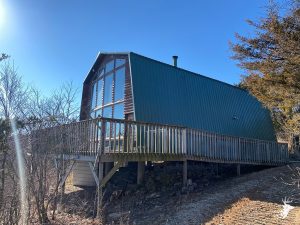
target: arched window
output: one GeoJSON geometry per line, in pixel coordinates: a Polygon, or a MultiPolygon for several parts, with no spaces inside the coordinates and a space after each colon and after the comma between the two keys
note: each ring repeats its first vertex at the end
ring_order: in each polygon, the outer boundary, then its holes
{"type": "Polygon", "coordinates": [[[126,58],[118,58],[109,61],[101,66],[97,73],[96,79],[94,80],[92,85],[91,112],[91,117],[94,118],[100,116],[111,118],[115,118],[124,119],[124,98],[125,88],[126,58]]]}

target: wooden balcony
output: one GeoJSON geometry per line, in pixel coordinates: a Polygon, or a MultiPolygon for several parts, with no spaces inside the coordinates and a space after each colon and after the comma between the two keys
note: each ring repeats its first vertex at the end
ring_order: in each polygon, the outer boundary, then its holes
{"type": "Polygon", "coordinates": [[[37,150],[59,155],[63,154],[74,159],[92,161],[98,158],[101,162],[116,161],[163,161],[194,160],[210,162],[247,164],[268,165],[275,165],[286,164],[289,160],[288,148],[287,144],[268,141],[229,136],[183,127],[123,120],[104,118],[98,118],[96,119],[83,121],[45,129],[39,130],[32,133],[32,147],[37,150]]]}

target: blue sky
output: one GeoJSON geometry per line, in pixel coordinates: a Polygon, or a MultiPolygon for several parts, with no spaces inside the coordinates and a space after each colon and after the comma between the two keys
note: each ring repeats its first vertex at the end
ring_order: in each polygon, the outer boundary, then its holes
{"type": "Polygon", "coordinates": [[[9,53],[17,66],[19,74],[23,76],[24,81],[37,87],[47,95],[65,81],[73,81],[81,92],[82,83],[96,56],[99,51],[109,52],[132,51],[163,62],[172,63],[172,55],[179,55],[178,66],[228,83],[237,83],[240,79],[242,72],[230,58],[231,53],[227,42],[234,41],[235,32],[247,35],[253,34],[253,29],[245,23],[246,19],[257,19],[264,16],[268,0],[247,0],[175,1],[159,0],[143,1],[139,0],[91,1],[67,0],[60,1],[50,0],[0,0],[0,13],[4,14],[0,23],[0,52],[9,53]]]}

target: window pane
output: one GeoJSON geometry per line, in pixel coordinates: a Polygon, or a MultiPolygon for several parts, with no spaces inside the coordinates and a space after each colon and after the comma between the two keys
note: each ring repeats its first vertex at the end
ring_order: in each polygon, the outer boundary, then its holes
{"type": "MultiPolygon", "coordinates": [[[[103,110],[103,117],[110,118],[112,118],[112,106],[107,106],[109,107],[105,107],[103,110]]],[[[106,137],[110,137],[111,136],[110,131],[110,123],[106,123],[106,137]]]]}
{"type": "Polygon", "coordinates": [[[107,73],[114,69],[114,60],[111,61],[106,64],[106,73],[107,73]]]}
{"type": "Polygon", "coordinates": [[[93,87],[92,95],[91,110],[93,110],[95,108],[96,104],[96,84],[94,84],[93,87]]]}
{"type": "Polygon", "coordinates": [[[119,119],[124,119],[124,103],[119,103],[121,104],[116,104],[114,107],[114,118],[119,119]]]}
{"type": "MultiPolygon", "coordinates": [[[[106,124],[106,130],[105,134],[106,138],[111,138],[111,131],[110,127],[111,127],[109,122],[107,123],[106,124]]],[[[105,149],[111,148],[110,147],[109,143],[111,143],[109,141],[105,141],[105,149]]]]}
{"type": "Polygon", "coordinates": [[[125,81],[125,67],[122,68],[116,71],[115,82],[115,96],[114,100],[116,101],[124,99],[124,95],[125,81]]]}
{"type": "Polygon", "coordinates": [[[99,79],[101,80],[98,80],[98,86],[97,91],[98,89],[98,94],[97,98],[98,100],[97,99],[98,106],[101,106],[102,105],[102,101],[103,89],[102,91],[103,85],[103,79],[99,79]]]}
{"type": "Polygon", "coordinates": [[[96,111],[96,118],[100,116],[101,116],[102,112],[102,109],[100,109],[96,111]]]}
{"type": "Polygon", "coordinates": [[[116,67],[118,67],[124,64],[125,63],[125,59],[116,59],[116,67]]]}
{"type": "Polygon", "coordinates": [[[108,103],[111,103],[112,101],[112,86],[113,78],[113,74],[109,74],[111,75],[105,76],[105,81],[104,96],[104,105],[108,103]]]}
{"type": "Polygon", "coordinates": [[[112,117],[112,106],[107,106],[109,107],[105,107],[103,110],[103,117],[110,118],[112,117]]]}
{"type": "Polygon", "coordinates": [[[95,117],[95,112],[91,112],[90,116],[93,120],[95,117]]]}

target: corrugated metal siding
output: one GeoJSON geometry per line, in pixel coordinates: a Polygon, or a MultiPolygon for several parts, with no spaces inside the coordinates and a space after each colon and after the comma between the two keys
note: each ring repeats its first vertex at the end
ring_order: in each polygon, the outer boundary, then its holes
{"type": "Polygon", "coordinates": [[[270,115],[268,110],[262,107],[261,103],[246,91],[222,82],[218,81],[150,59],[134,53],[130,54],[134,103],[136,120],[141,121],[185,126],[229,135],[259,139],[268,140],[275,140],[275,135],[270,115]],[[237,116],[237,120],[232,118],[237,116]]]}

